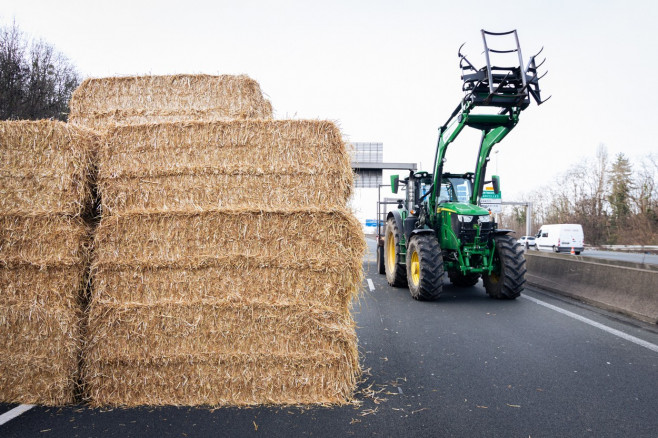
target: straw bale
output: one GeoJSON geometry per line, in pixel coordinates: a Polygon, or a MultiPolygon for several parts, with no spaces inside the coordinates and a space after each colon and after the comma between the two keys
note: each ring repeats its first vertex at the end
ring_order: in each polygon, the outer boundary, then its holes
{"type": "Polygon", "coordinates": [[[36,404],[50,406],[60,406],[74,403],[77,385],[78,371],[78,365],[77,361],[66,363],[54,361],[49,357],[38,357],[13,354],[8,354],[0,360],[0,401],[7,403],[36,404]]]}
{"type": "Polygon", "coordinates": [[[0,265],[10,266],[29,264],[44,266],[78,265],[85,262],[87,255],[87,248],[89,235],[87,227],[81,217],[72,217],[52,215],[34,216],[6,216],[0,215],[0,265]]]}
{"type": "Polygon", "coordinates": [[[365,244],[360,224],[347,210],[322,211],[309,209],[305,211],[284,211],[219,210],[185,214],[109,216],[102,219],[96,231],[95,244],[96,263],[100,265],[119,266],[152,266],[197,267],[219,258],[246,257],[265,261],[280,260],[284,263],[306,266],[332,266],[341,270],[359,271],[365,244]]]}
{"type": "Polygon", "coordinates": [[[321,351],[334,354],[343,354],[357,366],[356,337],[351,315],[329,309],[285,303],[207,301],[191,303],[170,303],[158,305],[122,304],[96,304],[91,307],[89,317],[89,329],[91,334],[86,351],[86,360],[90,362],[115,359],[138,360],[161,357],[168,357],[172,354],[193,355],[199,352],[205,352],[217,355],[237,353],[255,355],[265,352],[282,355],[299,354],[321,351]]]}
{"type": "Polygon", "coordinates": [[[80,319],[82,315],[82,310],[80,306],[75,309],[54,306],[47,309],[22,303],[13,305],[0,307],[0,361],[4,361],[8,356],[21,355],[36,357],[50,358],[54,361],[64,362],[73,360],[77,361],[80,343],[80,319]]]}
{"type": "Polygon", "coordinates": [[[80,308],[80,301],[78,291],[83,290],[86,278],[86,266],[82,263],[74,265],[50,266],[41,267],[27,264],[19,264],[12,267],[0,267],[0,307],[9,306],[20,304],[49,309],[54,308],[76,311],[80,308]]]}
{"type": "Polygon", "coordinates": [[[52,214],[81,215],[91,204],[90,176],[91,158],[96,146],[97,137],[89,131],[54,121],[40,120],[42,121],[10,121],[0,122],[0,214],[22,215],[52,214]]]}
{"type": "Polygon", "coordinates": [[[60,405],[73,402],[77,378],[81,341],[80,332],[81,309],[53,306],[47,309],[27,303],[0,306],[0,401],[7,403],[34,403],[50,405],[60,405]]]}
{"type": "Polygon", "coordinates": [[[105,211],[112,213],[123,213],[142,210],[161,211],[231,207],[248,207],[261,208],[321,206],[328,208],[345,206],[351,193],[353,180],[350,158],[336,125],[326,121],[304,121],[233,120],[228,122],[190,123],[173,123],[115,127],[104,137],[99,157],[99,185],[105,211]]]}
{"type": "Polygon", "coordinates": [[[158,212],[228,208],[236,206],[257,209],[261,208],[272,209],[284,206],[318,206],[337,207],[345,204],[348,197],[348,191],[338,189],[345,186],[345,175],[338,173],[315,175],[300,172],[295,174],[259,174],[174,175],[157,177],[139,177],[101,180],[99,184],[103,197],[103,210],[110,214],[118,212],[122,214],[147,211],[158,212]]]}
{"type": "Polygon", "coordinates": [[[272,118],[272,108],[270,102],[264,98],[258,82],[244,75],[222,75],[218,76],[204,75],[167,75],[161,76],[113,77],[106,78],[86,79],[73,93],[70,105],[69,123],[97,128],[105,127],[109,124],[122,123],[127,124],[198,120],[216,120],[240,118],[272,118]]]}
{"type": "Polygon", "coordinates": [[[291,301],[298,304],[323,305],[333,309],[346,309],[361,285],[360,270],[356,273],[342,268],[323,266],[313,267],[301,265],[280,267],[273,264],[281,260],[260,263],[251,259],[235,257],[230,259],[224,258],[214,263],[189,269],[168,267],[161,268],[139,267],[129,266],[117,269],[100,265],[94,273],[94,302],[111,304],[128,303],[155,304],[178,302],[200,302],[219,298],[229,301],[253,301],[260,298],[265,302],[291,301]]]}
{"type": "Polygon", "coordinates": [[[125,406],[152,405],[213,405],[304,404],[344,404],[349,400],[356,385],[358,371],[351,362],[339,356],[319,352],[301,355],[278,355],[265,353],[258,355],[231,354],[218,356],[210,355],[183,356],[142,361],[114,361],[100,362],[84,370],[88,399],[92,406],[120,405],[125,406]]]}

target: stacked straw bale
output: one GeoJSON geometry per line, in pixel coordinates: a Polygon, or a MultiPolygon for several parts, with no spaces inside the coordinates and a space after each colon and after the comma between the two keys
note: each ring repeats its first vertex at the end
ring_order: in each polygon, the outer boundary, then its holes
{"type": "Polygon", "coordinates": [[[352,188],[352,170],[339,130],[329,121],[229,120],[112,126],[103,134],[98,161],[103,216],[94,242],[93,286],[83,373],[87,397],[92,405],[249,405],[267,403],[344,403],[350,398],[360,372],[354,323],[348,309],[361,283],[361,259],[365,246],[359,223],[345,207],[352,188]]]}
{"type": "Polygon", "coordinates": [[[48,405],[59,405],[73,402],[76,389],[81,343],[82,294],[84,290],[88,260],[89,233],[81,217],[91,205],[89,170],[95,138],[90,132],[58,122],[47,121],[0,122],[0,401],[8,403],[36,403],[48,405]]]}
{"type": "Polygon", "coordinates": [[[263,97],[258,82],[244,75],[223,75],[219,76],[203,75],[171,75],[169,76],[152,76],[97,78],[87,79],[75,91],[71,99],[69,122],[99,129],[115,123],[130,124],[176,121],[211,120],[221,120],[237,118],[272,118],[272,108],[270,102],[263,97]]]}

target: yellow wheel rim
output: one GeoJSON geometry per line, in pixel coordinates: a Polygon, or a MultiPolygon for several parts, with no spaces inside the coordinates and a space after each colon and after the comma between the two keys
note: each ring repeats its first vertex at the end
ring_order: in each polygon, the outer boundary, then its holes
{"type": "Polygon", "coordinates": [[[411,256],[411,264],[410,268],[411,272],[411,279],[414,286],[418,286],[420,279],[420,264],[418,254],[415,250],[411,256]]]}
{"type": "Polygon", "coordinates": [[[396,255],[395,240],[392,232],[388,234],[388,239],[385,256],[386,267],[389,272],[394,272],[396,267],[396,255]]]}

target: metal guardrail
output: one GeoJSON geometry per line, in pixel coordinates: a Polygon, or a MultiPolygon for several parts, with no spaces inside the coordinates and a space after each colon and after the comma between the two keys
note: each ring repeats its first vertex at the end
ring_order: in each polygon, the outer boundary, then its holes
{"type": "Polygon", "coordinates": [[[634,251],[638,252],[651,251],[658,251],[658,245],[597,245],[596,247],[598,248],[616,251],[634,251]]]}

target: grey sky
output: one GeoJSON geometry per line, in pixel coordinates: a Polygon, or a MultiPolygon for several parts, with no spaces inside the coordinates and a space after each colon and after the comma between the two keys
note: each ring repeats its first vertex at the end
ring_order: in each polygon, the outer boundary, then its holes
{"type": "MultiPolygon", "coordinates": [[[[5,25],[13,19],[30,37],[43,38],[67,55],[85,76],[186,73],[233,74],[244,73],[259,81],[264,92],[270,96],[277,118],[316,118],[336,120],[350,141],[383,141],[386,161],[419,161],[428,171],[433,159],[437,130],[461,99],[457,49],[465,41],[465,52],[479,63],[482,47],[479,29],[501,31],[517,28],[525,59],[544,46],[549,74],[541,84],[545,95],[554,95],[547,104],[526,109],[517,128],[501,143],[497,157],[505,199],[509,200],[541,184],[548,184],[556,175],[584,156],[594,156],[599,143],[605,144],[611,156],[620,151],[635,159],[657,150],[653,131],[658,105],[653,84],[658,65],[658,38],[654,32],[658,17],[658,2],[652,1],[436,1],[205,1],[62,1],[0,0],[0,21],[5,25]]],[[[468,142],[460,142],[449,152],[446,170],[459,171],[473,169],[479,134],[474,133],[468,142]]]]}

